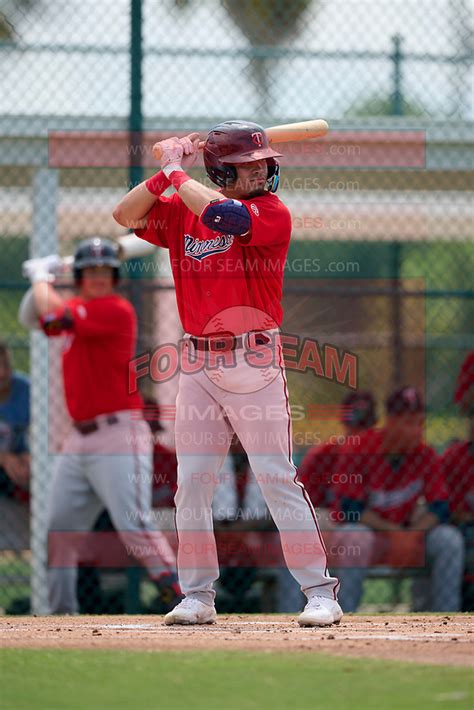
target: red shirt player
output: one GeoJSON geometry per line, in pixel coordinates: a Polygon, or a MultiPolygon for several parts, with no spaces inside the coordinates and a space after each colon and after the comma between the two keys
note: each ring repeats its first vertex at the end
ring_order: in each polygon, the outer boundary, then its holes
{"type": "Polygon", "coordinates": [[[151,432],[140,414],[143,404],[139,394],[128,392],[128,364],[135,354],[137,324],[132,305],[114,291],[119,278],[120,259],[117,244],[96,237],[80,244],[74,256],[74,277],[78,295],[65,300],[53,286],[50,271],[61,261],[54,256],[27,262],[26,271],[33,284],[34,299],[44,333],[48,336],[65,336],[62,363],[65,396],[73,427],[63,446],[52,481],[49,508],[49,591],[51,611],[55,613],[77,613],[77,568],[84,533],[91,529],[99,513],[106,508],[125,546],[136,551],[135,556],[146,566],[150,576],[156,583],[161,597],[177,603],[180,594],[174,567],[174,555],[165,537],[153,527],[151,520],[151,465],[152,443],[151,432]]]}
{"type": "Polygon", "coordinates": [[[468,354],[463,363],[459,373],[454,400],[459,404],[461,411],[469,417],[469,433],[468,440],[453,443],[442,456],[442,464],[444,473],[448,486],[451,512],[453,520],[457,523],[474,523],[474,350],[468,354]]]}
{"type": "Polygon", "coordinates": [[[462,611],[470,611],[474,610],[474,351],[471,351],[465,359],[459,372],[454,399],[459,405],[462,413],[468,416],[469,422],[469,430],[467,440],[453,443],[445,452],[442,457],[442,466],[447,483],[452,522],[458,525],[465,539],[465,563],[462,611]]]}
{"type": "Polygon", "coordinates": [[[469,439],[465,441],[458,441],[450,445],[441,458],[441,465],[447,484],[451,517],[454,523],[474,523],[474,418],[471,417],[469,439]]]}
{"type": "MultiPolygon", "coordinates": [[[[344,484],[340,486],[338,494],[338,508],[348,520],[360,519],[360,532],[354,534],[363,550],[356,567],[340,571],[342,607],[354,611],[358,606],[366,567],[379,562],[404,566],[412,566],[420,536],[395,534],[402,530],[422,531],[426,534],[425,553],[427,569],[431,574],[431,588],[428,608],[439,611],[459,609],[463,551],[462,539],[457,530],[445,524],[449,518],[448,495],[438,456],[432,448],[423,443],[424,407],[422,398],[413,387],[403,387],[390,395],[386,403],[387,425],[381,430],[370,430],[361,436],[359,445],[345,447],[337,472],[344,484]]],[[[356,545],[355,540],[345,538],[345,545],[356,545]]]]}
{"type": "Polygon", "coordinates": [[[199,134],[168,139],[155,146],[154,153],[159,156],[163,171],[133,189],[118,205],[113,215],[121,225],[134,229],[139,237],[169,250],[180,317],[185,330],[175,432],[179,468],[176,501],[176,520],[179,536],[178,568],[185,600],[164,619],[167,624],[212,623],[216,617],[213,585],[219,573],[212,523],[212,499],[216,478],[235,432],[242,443],[280,533],[289,568],[308,598],[308,604],[298,621],[302,625],[332,625],[343,616],[336,599],[337,580],[328,574],[326,557],[313,509],[303,486],[295,482],[296,473],[291,454],[291,421],[279,330],[283,315],[281,303],[283,274],[291,233],[291,214],[275,194],[279,179],[278,153],[271,149],[262,126],[242,121],[227,121],[213,128],[207,136],[203,153],[207,175],[222,191],[218,191],[190,178],[185,171],[197,160],[199,134]],[[178,192],[169,198],[161,196],[170,183],[178,192]]]}
{"type": "MultiPolygon", "coordinates": [[[[304,457],[298,469],[298,478],[304,485],[310,497],[313,506],[318,509],[318,515],[321,515],[321,509],[325,509],[328,513],[328,519],[325,526],[330,529],[334,511],[329,512],[333,507],[337,494],[338,482],[336,475],[342,444],[339,437],[334,436],[322,445],[311,448],[304,457]]],[[[375,425],[376,421],[375,404],[374,398],[370,392],[359,391],[349,393],[343,400],[341,404],[341,418],[345,431],[345,436],[350,441],[358,440],[359,435],[375,425]]]]}

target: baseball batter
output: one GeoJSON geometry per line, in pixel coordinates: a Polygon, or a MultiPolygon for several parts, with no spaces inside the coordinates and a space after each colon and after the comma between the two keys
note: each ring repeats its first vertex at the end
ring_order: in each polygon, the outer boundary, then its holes
{"type": "Polygon", "coordinates": [[[140,395],[128,393],[128,363],[135,353],[136,337],[136,316],[131,304],[115,292],[120,263],[117,245],[107,240],[96,238],[82,243],[77,249],[74,260],[74,274],[78,295],[65,301],[53,286],[50,272],[60,259],[54,256],[28,262],[27,273],[32,282],[35,301],[43,330],[48,337],[66,335],[62,361],[66,403],[73,422],[72,431],[65,442],[52,482],[49,507],[49,587],[51,612],[56,613],[77,613],[77,565],[85,532],[89,531],[101,510],[106,508],[124,544],[147,569],[161,596],[171,608],[181,598],[172,551],[163,535],[155,530],[151,521],[151,473],[153,441],[149,427],[141,415],[143,404],[140,395]]]}
{"type": "Polygon", "coordinates": [[[234,430],[248,455],[250,463],[281,536],[282,548],[289,568],[309,600],[298,620],[300,625],[325,626],[340,622],[342,611],[336,600],[337,579],[328,575],[325,550],[310,501],[303,486],[297,482],[293,461],[291,419],[279,328],[283,314],[281,305],[283,272],[291,234],[291,214],[275,194],[279,179],[278,154],[270,147],[263,128],[253,122],[227,121],[210,130],[203,152],[207,174],[219,191],[190,178],[185,172],[197,160],[198,134],[170,138],[160,143],[162,171],[129,192],[115,208],[114,217],[121,225],[134,229],[138,237],[169,250],[180,316],[184,331],[175,434],[178,463],[178,488],[176,496],[176,521],[179,540],[178,563],[180,584],[186,598],[165,617],[165,624],[212,624],[216,618],[213,584],[219,573],[212,523],[212,499],[220,468],[228,451],[234,430]],[[169,198],[161,195],[171,184],[177,192],[169,198]]]}

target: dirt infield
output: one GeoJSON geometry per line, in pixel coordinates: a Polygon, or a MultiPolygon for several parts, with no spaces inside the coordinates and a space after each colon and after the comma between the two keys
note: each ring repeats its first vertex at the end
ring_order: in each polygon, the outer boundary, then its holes
{"type": "Polygon", "coordinates": [[[474,666],[474,615],[445,615],[371,616],[346,616],[340,625],[327,628],[299,628],[293,617],[277,615],[241,615],[221,616],[215,625],[189,627],[163,625],[161,617],[141,616],[13,617],[0,618],[0,646],[5,647],[30,648],[68,648],[121,649],[154,651],[179,650],[206,650],[291,651],[324,653],[345,656],[371,657],[447,665],[474,666]]]}

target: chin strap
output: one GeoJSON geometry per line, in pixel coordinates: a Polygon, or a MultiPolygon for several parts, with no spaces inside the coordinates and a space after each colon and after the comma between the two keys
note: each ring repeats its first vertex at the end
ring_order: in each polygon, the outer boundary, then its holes
{"type": "Polygon", "coordinates": [[[273,173],[272,177],[267,180],[267,183],[268,189],[271,193],[275,193],[277,191],[279,184],[280,179],[279,172],[279,166],[278,163],[275,167],[274,173],[273,173]]]}

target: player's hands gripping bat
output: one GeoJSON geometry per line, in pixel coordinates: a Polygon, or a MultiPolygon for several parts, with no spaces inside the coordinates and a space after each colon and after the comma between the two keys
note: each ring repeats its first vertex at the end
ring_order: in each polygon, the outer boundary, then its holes
{"type": "Polygon", "coordinates": [[[153,156],[160,161],[162,168],[167,168],[174,167],[177,169],[182,169],[187,170],[193,166],[197,159],[200,144],[199,139],[199,133],[195,132],[180,138],[174,137],[161,141],[155,144],[152,150],[153,156]]]}

